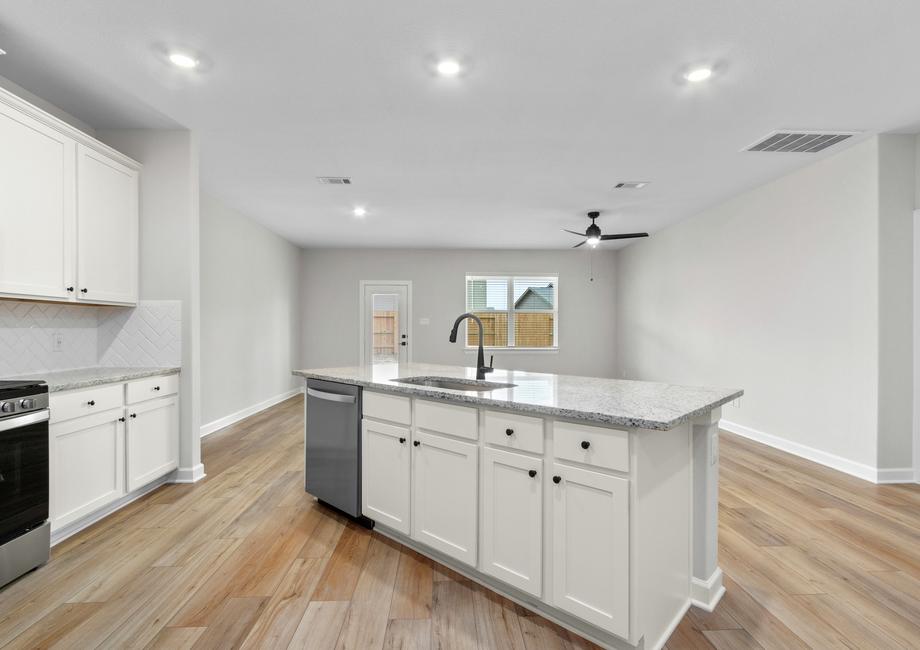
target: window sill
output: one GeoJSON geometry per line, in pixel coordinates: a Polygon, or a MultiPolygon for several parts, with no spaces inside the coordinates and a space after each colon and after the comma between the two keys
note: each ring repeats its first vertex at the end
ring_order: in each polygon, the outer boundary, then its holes
{"type": "MultiPolygon", "coordinates": [[[[484,353],[497,353],[499,352],[503,354],[508,353],[516,354],[527,353],[550,354],[559,353],[559,347],[547,348],[533,348],[511,347],[484,347],[484,353]]],[[[478,347],[465,347],[464,350],[466,354],[478,354],[478,347]]]]}

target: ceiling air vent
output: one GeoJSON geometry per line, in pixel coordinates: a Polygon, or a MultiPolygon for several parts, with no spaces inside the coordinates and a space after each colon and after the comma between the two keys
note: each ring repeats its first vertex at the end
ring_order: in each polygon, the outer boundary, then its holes
{"type": "Polygon", "coordinates": [[[321,184],[330,185],[350,185],[352,182],[350,177],[320,176],[322,177],[317,177],[317,181],[321,184]]]}
{"type": "Polygon", "coordinates": [[[615,189],[640,189],[644,187],[648,184],[648,181],[631,181],[627,182],[620,182],[615,185],[615,189]]]}
{"type": "Polygon", "coordinates": [[[798,153],[816,153],[824,150],[854,136],[856,132],[795,131],[794,131],[776,131],[746,148],[745,151],[761,152],[798,153]]]}

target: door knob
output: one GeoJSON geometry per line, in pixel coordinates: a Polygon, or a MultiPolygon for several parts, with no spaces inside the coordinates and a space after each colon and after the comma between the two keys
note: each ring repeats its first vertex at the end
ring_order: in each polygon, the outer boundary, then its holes
{"type": "Polygon", "coordinates": [[[85,294],[88,293],[88,289],[86,288],[81,288],[80,291],[85,294]]]}
{"type": "Polygon", "coordinates": [[[421,445],[420,441],[416,440],[414,441],[413,442],[413,446],[417,447],[421,445]]]}
{"type": "Polygon", "coordinates": [[[136,418],[137,416],[137,414],[136,413],[132,413],[128,416],[131,418],[136,418]]]}
{"type": "Polygon", "coordinates": [[[588,441],[582,441],[581,443],[581,447],[582,449],[587,450],[590,446],[590,442],[588,441]]]}
{"type": "Polygon", "coordinates": [[[125,422],[127,420],[123,417],[121,417],[117,419],[119,420],[117,421],[121,422],[125,422]]]}
{"type": "Polygon", "coordinates": [[[160,391],[161,390],[160,386],[154,386],[154,388],[152,388],[156,391],[160,391]]]}
{"type": "Polygon", "coordinates": [[[537,471],[535,470],[529,470],[528,475],[532,478],[536,477],[537,473],[537,471]]]}
{"type": "Polygon", "coordinates": [[[406,442],[406,438],[404,437],[399,437],[399,439],[398,439],[400,444],[404,444],[406,442]]]}
{"type": "Polygon", "coordinates": [[[95,401],[93,400],[89,400],[87,403],[88,406],[95,406],[95,401]]]}
{"type": "Polygon", "coordinates": [[[70,286],[66,288],[67,293],[68,292],[72,292],[74,291],[74,287],[72,286],[70,286]]]}
{"type": "Polygon", "coordinates": [[[562,481],[561,476],[555,475],[557,476],[553,476],[553,479],[552,479],[555,484],[558,484],[562,481]]]}
{"type": "Polygon", "coordinates": [[[514,434],[514,430],[510,428],[505,429],[505,433],[507,436],[511,436],[514,434]]]}

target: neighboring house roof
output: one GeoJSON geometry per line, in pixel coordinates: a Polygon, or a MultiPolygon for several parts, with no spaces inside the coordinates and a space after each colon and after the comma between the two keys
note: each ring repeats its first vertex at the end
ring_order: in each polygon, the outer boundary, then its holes
{"type": "Polygon", "coordinates": [[[514,304],[515,309],[553,309],[553,285],[551,284],[544,287],[529,287],[514,304]]]}

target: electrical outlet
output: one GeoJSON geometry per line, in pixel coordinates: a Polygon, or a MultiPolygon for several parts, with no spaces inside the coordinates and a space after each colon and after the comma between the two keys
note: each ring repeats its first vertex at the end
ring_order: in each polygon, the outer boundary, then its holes
{"type": "Polygon", "coordinates": [[[52,351],[59,352],[63,350],[64,342],[64,335],[60,333],[53,333],[52,336],[52,351]]]}

